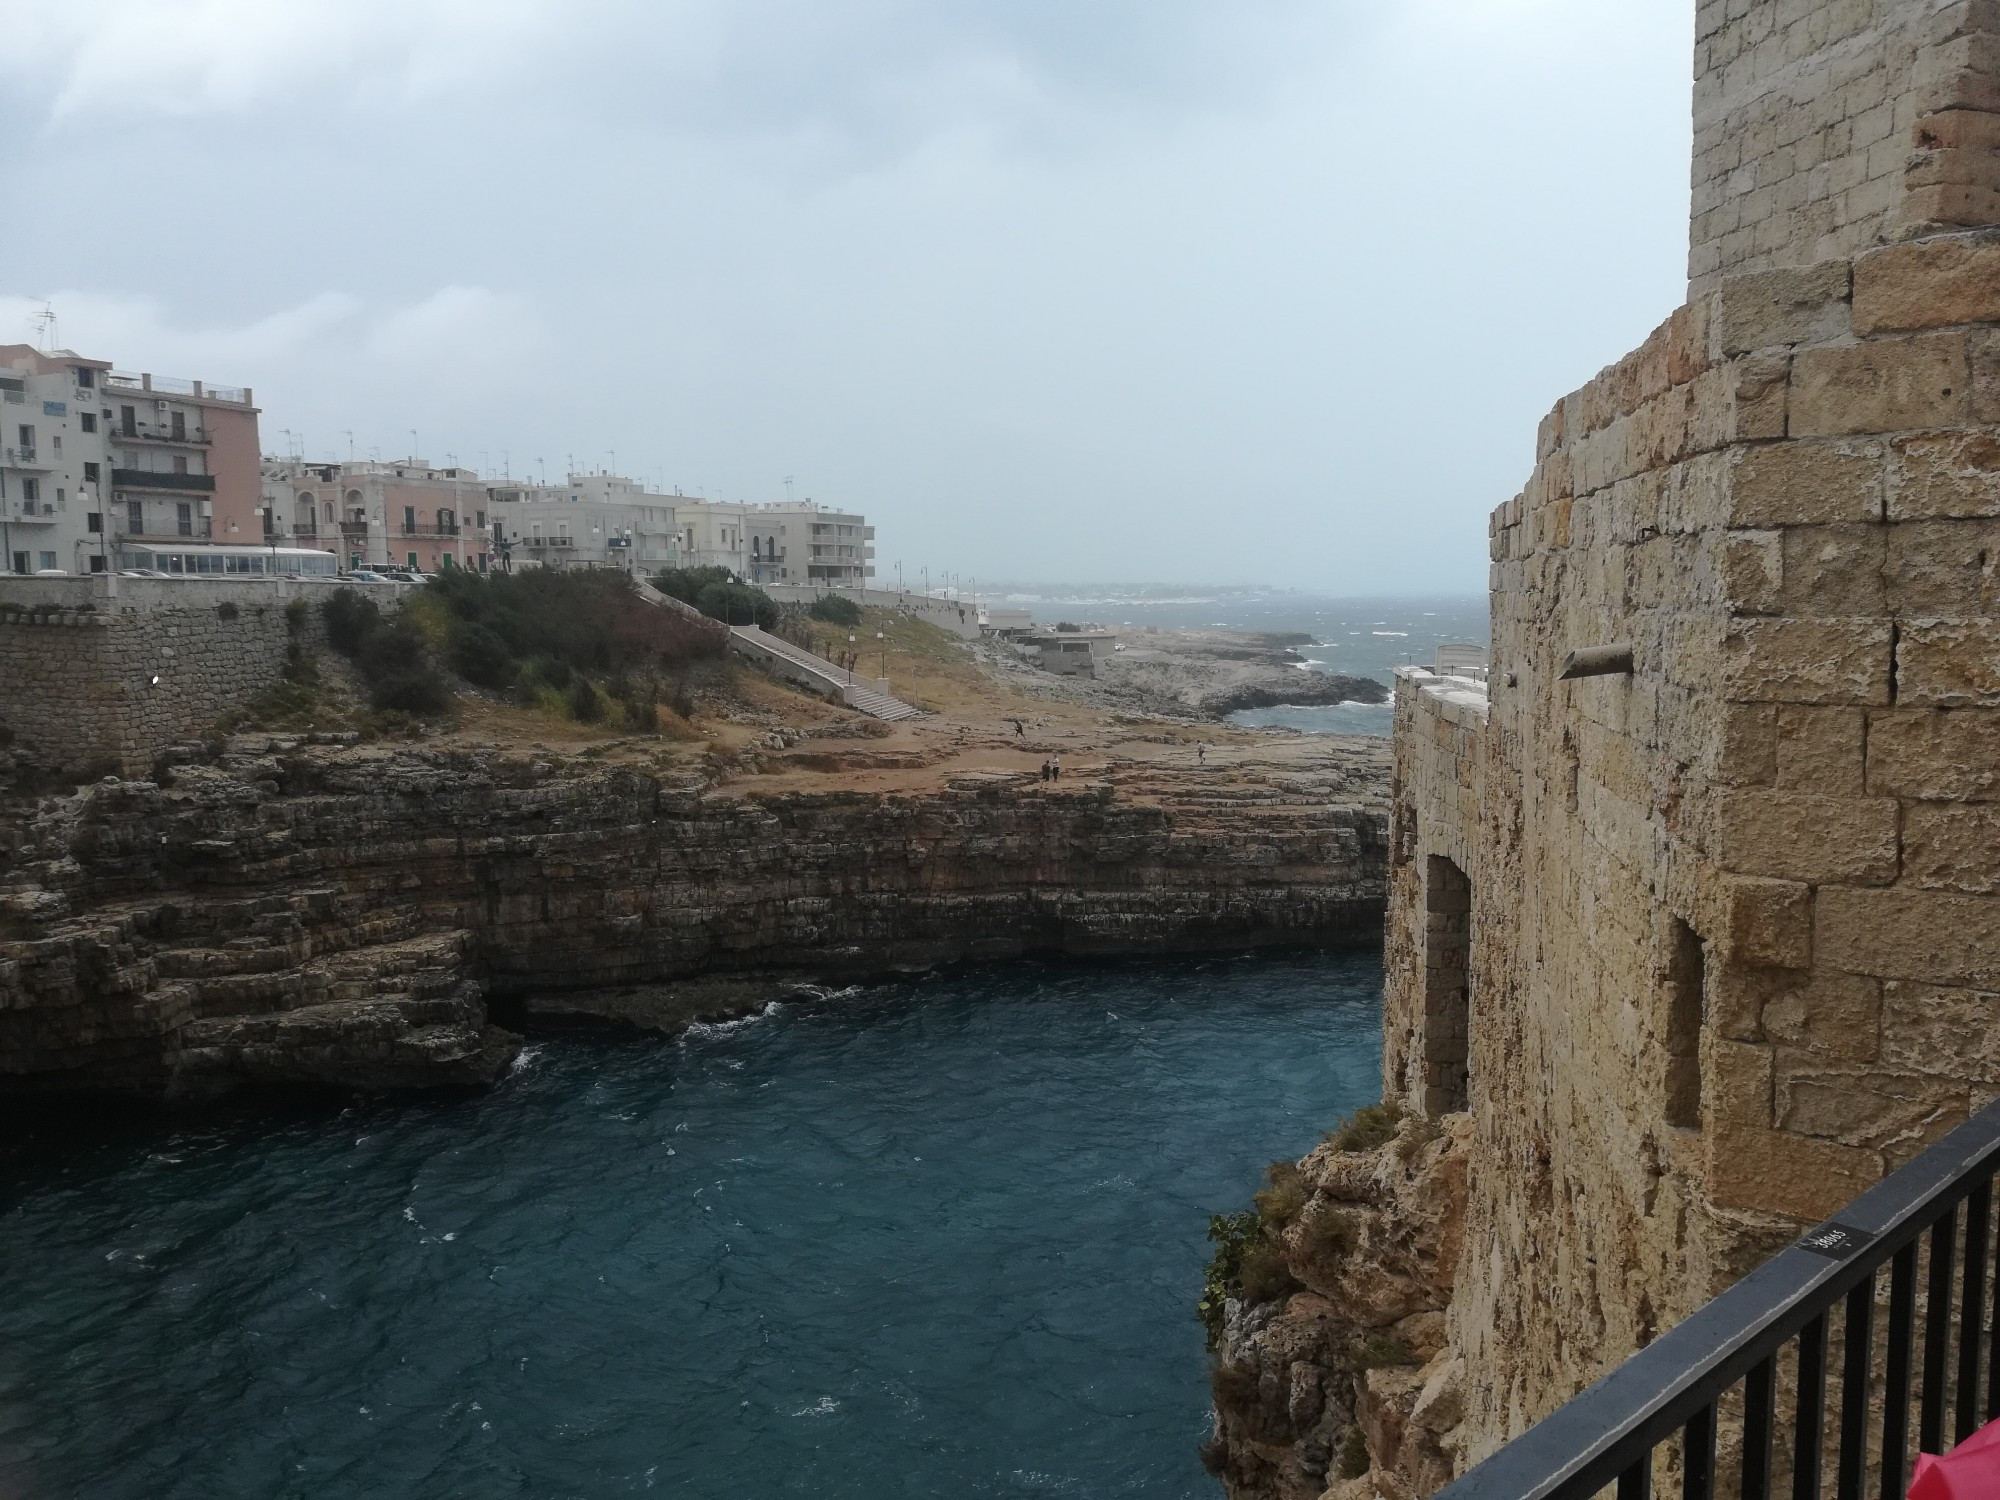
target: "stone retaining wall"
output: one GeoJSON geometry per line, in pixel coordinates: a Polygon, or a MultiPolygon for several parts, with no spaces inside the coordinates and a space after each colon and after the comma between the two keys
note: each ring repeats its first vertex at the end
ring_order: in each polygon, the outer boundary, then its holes
{"type": "MultiPolygon", "coordinates": [[[[331,592],[330,584],[288,580],[163,580],[97,577],[69,579],[0,578],[0,725],[17,757],[36,767],[66,772],[113,771],[134,775],[148,769],[164,747],[208,734],[219,718],[279,682],[292,644],[315,650],[325,641],[319,605],[331,592]]],[[[401,588],[376,585],[369,595],[386,604],[401,596],[401,588]]]]}

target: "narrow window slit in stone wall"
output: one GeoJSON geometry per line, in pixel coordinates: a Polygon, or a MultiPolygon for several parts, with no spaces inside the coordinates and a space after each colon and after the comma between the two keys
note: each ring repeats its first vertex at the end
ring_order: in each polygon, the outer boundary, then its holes
{"type": "Polygon", "coordinates": [[[1666,1121],[1671,1127],[1701,1129],[1701,1095],[1700,1044],[1706,1009],[1704,947],[1698,935],[1685,921],[1673,918],[1667,974],[1666,1075],[1666,1121]]]}
{"type": "Polygon", "coordinates": [[[1424,1111],[1431,1116],[1468,1109],[1469,1039],[1469,956],[1472,901],[1469,879],[1453,861],[1441,856],[1428,856],[1425,871],[1426,937],[1424,979],[1424,1111]]]}

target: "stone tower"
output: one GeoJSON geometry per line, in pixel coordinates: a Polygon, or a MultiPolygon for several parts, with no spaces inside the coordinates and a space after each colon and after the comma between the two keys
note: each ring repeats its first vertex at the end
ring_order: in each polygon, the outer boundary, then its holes
{"type": "Polygon", "coordinates": [[[1385,1084],[1411,1110],[1463,1117],[1468,1189],[1443,1355],[1462,1362],[1463,1418],[1445,1444],[1458,1463],[1481,1457],[2000,1092],[2000,229],[2000,0],[1700,0],[1688,301],[1640,348],[1558,403],[1542,424],[1533,476],[1490,520],[1493,653],[1488,684],[1408,670],[1399,684],[1385,1084]],[[1610,671],[1564,679],[1566,657],[1600,647],[1610,671]]]}

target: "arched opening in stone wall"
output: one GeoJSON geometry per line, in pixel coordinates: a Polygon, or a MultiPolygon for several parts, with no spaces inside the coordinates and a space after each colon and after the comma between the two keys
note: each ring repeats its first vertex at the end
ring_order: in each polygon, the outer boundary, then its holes
{"type": "Polygon", "coordinates": [[[1424,1026],[1423,1031],[1424,1111],[1432,1116],[1468,1109],[1469,1043],[1469,956],[1472,902],[1469,878],[1451,859],[1434,855],[1427,858],[1425,872],[1424,1026]]]}
{"type": "Polygon", "coordinates": [[[1672,918],[1666,978],[1666,1122],[1671,1126],[1695,1130],[1702,1126],[1700,1044],[1706,1009],[1705,982],[1705,950],[1700,938],[1685,921],[1672,918]]]}

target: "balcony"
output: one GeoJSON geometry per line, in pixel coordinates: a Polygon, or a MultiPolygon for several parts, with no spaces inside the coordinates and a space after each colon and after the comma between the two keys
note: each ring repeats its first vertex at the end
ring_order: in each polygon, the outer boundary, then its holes
{"type": "Polygon", "coordinates": [[[444,539],[459,536],[461,529],[457,523],[405,523],[401,529],[401,535],[407,538],[427,539],[444,539]]]}
{"type": "Polygon", "coordinates": [[[21,501],[17,508],[9,506],[4,517],[9,524],[55,524],[58,518],[54,505],[43,502],[21,501]]]}
{"type": "Polygon", "coordinates": [[[2000,1413],[2000,1378],[1980,1379],[2000,1347],[2000,1330],[1987,1328],[1993,1293],[1993,1185],[2000,1168],[2000,1104],[1991,1105],[1852,1202],[1835,1221],[1820,1225],[1438,1494],[1437,1500],[1585,1500],[1615,1482],[1620,1499],[1651,1495],[1657,1457],[1678,1467],[1683,1496],[1773,1496],[1774,1469],[1790,1470],[1794,1495],[1820,1497],[1829,1458],[1839,1496],[1903,1496],[1915,1450],[1939,1455],[2000,1413]],[[1718,1406],[1727,1394],[1732,1430],[1740,1413],[1740,1485],[1717,1473],[1718,1406]],[[1879,1361],[1872,1352],[1878,1326],[1885,1341],[1879,1361]],[[1838,1379],[1838,1401],[1829,1399],[1829,1374],[1838,1379]],[[1678,1453],[1660,1453],[1679,1434],[1678,1453]]]}
{"type": "Polygon", "coordinates": [[[173,531],[148,530],[132,530],[122,525],[115,528],[116,539],[145,543],[177,543],[212,539],[212,522],[206,519],[196,519],[177,523],[173,531]]]}
{"type": "Polygon", "coordinates": [[[339,534],[344,538],[365,540],[369,534],[369,524],[364,520],[348,520],[339,523],[339,534]]]}
{"type": "Polygon", "coordinates": [[[131,429],[120,428],[112,434],[114,440],[120,442],[138,442],[185,446],[206,446],[212,443],[212,439],[205,428],[185,429],[177,434],[169,427],[162,429],[159,424],[138,423],[131,429]]]}
{"type": "Polygon", "coordinates": [[[110,473],[114,489],[213,492],[215,488],[215,476],[204,474],[157,472],[115,467],[110,473]]]}
{"type": "Polygon", "coordinates": [[[574,546],[574,540],[565,534],[546,538],[537,535],[523,540],[517,544],[532,548],[570,548],[574,546]]]}
{"type": "Polygon", "coordinates": [[[4,450],[6,466],[17,469],[41,471],[51,471],[55,466],[51,463],[42,462],[39,457],[39,449],[32,447],[9,447],[4,450]]]}

